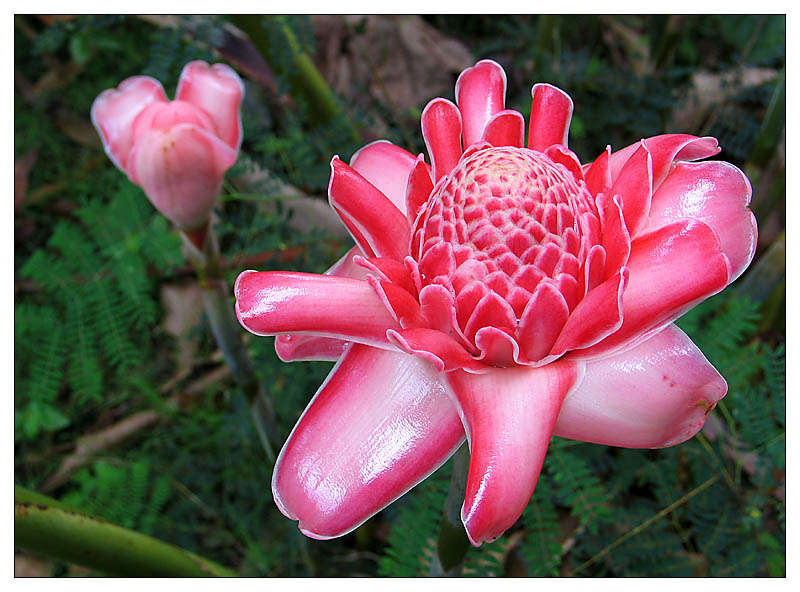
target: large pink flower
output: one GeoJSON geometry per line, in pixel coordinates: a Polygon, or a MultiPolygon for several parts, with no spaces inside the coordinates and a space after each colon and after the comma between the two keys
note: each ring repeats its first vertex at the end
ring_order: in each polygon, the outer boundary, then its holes
{"type": "Polygon", "coordinates": [[[129,176],[130,180],[142,188],[155,207],[180,228],[193,231],[205,224],[216,199],[225,173],[236,160],[242,137],[240,108],[244,87],[238,75],[225,64],[208,65],[200,60],[186,64],[181,74],[175,100],[169,102],[160,83],[148,76],[137,76],[126,79],[115,89],[104,90],[94,101],[91,111],[92,122],[100,134],[106,152],[115,165],[129,176]]]}
{"type": "Polygon", "coordinates": [[[461,74],[456,86],[457,105],[443,98],[431,100],[422,114],[422,131],[433,165],[387,142],[372,143],[355,154],[349,166],[334,156],[328,198],[358,245],[324,275],[289,272],[243,272],[235,288],[239,321],[258,335],[278,335],[276,349],[283,360],[339,360],[303,414],[278,458],[272,485],[276,503],[308,536],[325,539],[349,532],[437,469],[468,438],[471,458],[462,519],[472,544],[494,540],[517,520],[534,491],[551,435],[616,446],[656,448],[677,444],[693,436],[727,388],[725,381],[673,321],[691,307],[721,290],[742,273],[753,257],[758,230],[748,206],[752,188],[740,169],[721,161],[694,162],[720,152],[716,139],[677,134],[652,137],[618,151],[607,150],[586,166],[566,146],[573,104],[566,93],[548,84],[534,85],[527,145],[522,114],[504,108],[506,77],[500,65],[485,59],[461,74]]]}

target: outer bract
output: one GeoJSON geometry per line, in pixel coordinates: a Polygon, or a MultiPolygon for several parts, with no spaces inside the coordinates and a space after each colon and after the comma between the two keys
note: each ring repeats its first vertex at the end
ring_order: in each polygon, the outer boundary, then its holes
{"type": "Polygon", "coordinates": [[[104,91],[94,101],[91,112],[92,121],[99,133],[108,156],[131,180],[142,188],[155,207],[180,228],[190,230],[200,228],[207,222],[225,173],[235,163],[242,136],[240,109],[244,88],[239,76],[225,64],[208,65],[200,60],[186,64],[181,74],[175,100],[169,102],[160,83],[148,76],[137,76],[124,80],[117,88],[104,91]]]}
{"type": "Polygon", "coordinates": [[[330,538],[346,534],[437,469],[467,437],[471,458],[462,519],[473,545],[496,539],[518,519],[534,491],[551,435],[616,446],[656,448],[677,444],[693,436],[728,388],[724,380],[673,321],[694,305],[721,290],[742,273],[753,257],[758,230],[748,206],[752,188],[740,169],[720,161],[695,162],[720,152],[716,139],[674,134],[652,137],[615,152],[609,148],[587,165],[566,147],[573,102],[563,91],[544,83],[533,86],[527,144],[522,114],[504,108],[506,75],[496,62],[484,60],[462,73],[456,86],[457,105],[443,98],[431,101],[422,114],[422,129],[432,165],[387,142],[372,143],[355,154],[349,165],[333,157],[329,201],[353,236],[356,246],[325,275],[245,271],[235,286],[237,315],[244,327],[259,335],[278,335],[275,347],[283,360],[320,359],[339,361],[304,413],[280,455],[272,478],[275,502],[309,537],[330,538]]]}

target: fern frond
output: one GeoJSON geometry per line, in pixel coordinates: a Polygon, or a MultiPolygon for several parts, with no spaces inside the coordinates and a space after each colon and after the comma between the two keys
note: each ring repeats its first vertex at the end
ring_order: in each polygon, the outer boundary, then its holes
{"type": "Polygon", "coordinates": [[[557,576],[561,559],[561,532],[555,507],[552,502],[552,488],[548,478],[541,477],[538,483],[533,497],[526,508],[521,519],[525,534],[520,546],[520,554],[528,567],[530,577],[557,576]]]}
{"type": "Polygon", "coordinates": [[[556,485],[555,491],[559,501],[570,508],[571,514],[579,519],[581,524],[587,527],[590,532],[596,533],[599,522],[608,518],[611,514],[608,504],[608,495],[599,480],[591,471],[587,462],[573,453],[557,448],[553,448],[545,459],[545,467],[547,474],[551,475],[556,485]]]}

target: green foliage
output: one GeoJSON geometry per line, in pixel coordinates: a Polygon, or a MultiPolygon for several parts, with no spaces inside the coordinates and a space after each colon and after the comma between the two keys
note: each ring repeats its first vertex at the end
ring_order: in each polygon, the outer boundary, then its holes
{"type": "Polygon", "coordinates": [[[125,182],[108,203],[100,199],[88,200],[75,212],[77,221],[60,220],[56,225],[45,247],[34,251],[19,271],[20,276],[34,283],[35,289],[17,300],[16,306],[17,340],[25,345],[16,356],[17,405],[22,411],[16,438],[33,439],[43,430],[53,431],[70,423],[56,403],[63,388],[67,388],[75,411],[102,403],[107,390],[119,385],[128,371],[143,365],[151,346],[142,329],[156,324],[155,282],[148,269],[155,264],[172,265],[181,260],[178,240],[161,225],[151,224],[152,210],[138,188],[125,182]]]}

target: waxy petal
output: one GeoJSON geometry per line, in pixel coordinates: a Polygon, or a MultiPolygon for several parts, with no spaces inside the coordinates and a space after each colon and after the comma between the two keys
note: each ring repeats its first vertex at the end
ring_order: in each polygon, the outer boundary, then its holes
{"type": "Polygon", "coordinates": [[[520,346],[528,361],[535,362],[542,359],[549,353],[567,321],[570,313],[568,305],[563,295],[549,282],[541,282],[527,305],[520,320],[518,333],[520,346]]]}
{"type": "Polygon", "coordinates": [[[387,257],[401,261],[408,253],[410,230],[406,216],[381,191],[355,170],[334,156],[331,162],[331,177],[328,189],[330,203],[343,221],[361,249],[370,256],[387,257]]]}
{"type": "Polygon", "coordinates": [[[417,159],[409,152],[385,140],[378,140],[363,147],[354,154],[350,161],[350,166],[386,195],[402,213],[406,214],[406,194],[409,175],[414,167],[417,159]]]}
{"type": "Polygon", "coordinates": [[[307,407],[278,457],[272,483],[274,498],[281,511],[288,517],[299,521],[299,528],[305,535],[318,539],[328,539],[348,533],[431,474],[448,459],[463,442],[464,432],[458,415],[434,369],[425,360],[402,353],[383,351],[355,344],[343,357],[307,407]]]}
{"type": "Polygon", "coordinates": [[[437,330],[425,328],[414,328],[397,331],[390,329],[387,333],[388,340],[404,352],[422,357],[439,372],[447,372],[462,369],[468,372],[479,373],[488,371],[489,367],[473,358],[465,348],[456,340],[437,330]]]}
{"type": "Polygon", "coordinates": [[[635,448],[659,448],[677,444],[690,438],[700,430],[708,413],[726,393],[727,386],[724,380],[687,336],[671,323],[666,328],[634,347],[614,356],[588,361],[583,379],[565,399],[553,433],[558,436],[606,445],[635,448]]]}
{"type": "Polygon", "coordinates": [[[492,116],[485,126],[481,140],[490,144],[495,147],[510,146],[520,148],[524,145],[524,129],[525,123],[522,114],[514,110],[504,110],[498,112],[492,116]]]}
{"type": "Polygon", "coordinates": [[[757,241],[757,227],[754,215],[748,208],[752,194],[750,182],[741,170],[729,163],[717,161],[696,163],[679,162],[654,194],[649,219],[650,228],[656,228],[682,218],[700,219],[713,229],[720,241],[720,248],[731,262],[731,281],[735,280],[751,262],[755,252],[757,241]]]}
{"type": "Polygon", "coordinates": [[[244,84],[234,70],[225,64],[218,63],[210,66],[202,61],[192,61],[185,66],[180,76],[175,100],[186,101],[204,110],[214,120],[217,136],[236,151],[240,148],[242,137],[242,129],[240,109],[244,93],[244,84]]]}
{"type": "Polygon", "coordinates": [[[591,356],[609,352],[643,338],[667,324],[703,300],[723,289],[730,281],[730,266],[726,256],[719,249],[719,242],[712,229],[702,221],[682,220],[668,225],[639,237],[633,241],[628,266],[630,277],[623,299],[623,322],[620,329],[596,345],[584,351],[581,355],[591,356]]]}
{"type": "Polygon", "coordinates": [[[653,186],[653,163],[651,155],[644,140],[639,147],[621,169],[609,192],[609,196],[621,196],[621,200],[625,223],[631,237],[636,236],[641,228],[646,225],[648,213],[650,209],[653,186]]]}
{"type": "Polygon", "coordinates": [[[519,518],[535,489],[554,424],[565,396],[579,377],[580,367],[568,361],[559,361],[540,368],[515,368],[493,369],[481,376],[458,371],[446,375],[465,427],[470,447],[470,465],[465,499],[461,516],[470,540],[474,546],[495,540],[519,518]]]}
{"type": "Polygon", "coordinates": [[[114,164],[122,171],[127,172],[127,164],[129,153],[133,146],[133,125],[136,118],[147,106],[155,102],[167,102],[167,98],[161,84],[156,80],[147,76],[135,76],[122,81],[117,88],[104,90],[94,101],[91,110],[91,120],[100,135],[105,151],[114,164]]]}
{"type": "Polygon", "coordinates": [[[601,193],[607,193],[611,190],[612,182],[611,171],[609,165],[609,160],[611,152],[610,146],[607,146],[605,151],[599,155],[593,163],[586,168],[584,175],[587,185],[587,187],[592,195],[596,196],[601,193]]]}
{"type": "MultiPolygon", "coordinates": [[[[678,161],[692,161],[716,155],[721,150],[716,139],[712,137],[699,137],[686,134],[666,134],[647,138],[645,141],[652,157],[653,167],[653,190],[657,189],[670,170],[673,162],[678,161]]],[[[636,143],[612,153],[609,159],[609,164],[613,182],[616,180],[625,164],[639,148],[640,144],[636,143]]]]}
{"type": "Polygon", "coordinates": [[[540,83],[531,87],[532,103],[527,148],[543,152],[552,145],[557,144],[567,145],[568,132],[573,110],[573,101],[564,91],[550,84],[540,83]]]}
{"type": "Polygon", "coordinates": [[[386,330],[400,327],[367,282],[354,279],[296,272],[267,272],[245,271],[238,276],[234,289],[237,318],[246,329],[258,335],[274,335],[284,333],[307,333],[386,348],[391,348],[386,338],[386,330]]]}
{"type": "MultiPolygon", "coordinates": [[[[339,339],[303,334],[282,334],[275,337],[275,349],[278,356],[284,362],[315,360],[322,361],[335,361],[339,359],[350,343],[339,339]]],[[[365,280],[367,276],[367,269],[355,263],[355,258],[361,254],[359,247],[354,247],[325,272],[325,275],[365,280]]]]}
{"type": "Polygon", "coordinates": [[[235,163],[237,155],[235,151],[214,135],[192,124],[179,124],[165,131],[154,130],[138,140],[130,155],[128,166],[128,173],[132,181],[142,188],[155,207],[180,228],[190,230],[198,228],[207,222],[212,208],[218,196],[225,171],[235,163]]]}
{"type": "Polygon", "coordinates": [[[456,83],[455,90],[456,99],[463,123],[463,144],[465,148],[482,139],[484,130],[489,120],[498,112],[504,109],[507,82],[505,73],[502,67],[492,60],[480,60],[475,66],[468,68],[461,73],[456,83]]]}
{"type": "Polygon", "coordinates": [[[434,181],[438,181],[442,177],[448,174],[457,165],[462,153],[461,137],[462,127],[461,114],[456,105],[444,98],[437,98],[429,102],[423,111],[421,119],[422,133],[432,162],[434,181]]]}
{"type": "Polygon", "coordinates": [[[409,174],[405,197],[406,203],[406,213],[410,225],[413,226],[418,215],[430,196],[434,186],[431,168],[424,162],[424,158],[421,153],[416,159],[413,168],[409,174]]]}

